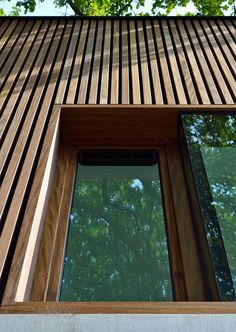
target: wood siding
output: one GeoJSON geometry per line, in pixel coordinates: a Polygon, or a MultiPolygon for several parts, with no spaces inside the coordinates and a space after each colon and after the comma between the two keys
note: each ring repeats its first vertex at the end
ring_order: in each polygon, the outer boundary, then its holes
{"type": "Polygon", "coordinates": [[[230,18],[199,19],[179,18],[138,18],[134,19],[126,18],[121,19],[107,18],[87,19],[65,18],[3,18],[0,22],[0,117],[0,182],[1,186],[0,197],[0,277],[3,283],[8,274],[16,240],[24,223],[24,215],[29,216],[24,231],[28,234],[33,216],[41,179],[37,178],[40,169],[44,169],[53,134],[56,116],[51,117],[54,104],[114,104],[197,105],[201,104],[234,105],[236,100],[236,67],[235,20],[230,18]]]}

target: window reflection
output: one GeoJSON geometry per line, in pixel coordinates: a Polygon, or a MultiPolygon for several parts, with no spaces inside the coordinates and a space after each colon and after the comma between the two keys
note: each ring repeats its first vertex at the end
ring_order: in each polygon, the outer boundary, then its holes
{"type": "Polygon", "coordinates": [[[65,253],[63,274],[61,284],[60,301],[167,301],[172,300],[172,290],[168,256],[159,174],[157,165],[147,166],[86,166],[78,164],[78,167],[70,218],[66,251],[65,253]]]}
{"type": "Polygon", "coordinates": [[[220,300],[235,300],[236,276],[236,115],[194,115],[186,114],[182,116],[185,133],[188,145],[195,183],[200,205],[213,266],[219,293],[220,300]]]}

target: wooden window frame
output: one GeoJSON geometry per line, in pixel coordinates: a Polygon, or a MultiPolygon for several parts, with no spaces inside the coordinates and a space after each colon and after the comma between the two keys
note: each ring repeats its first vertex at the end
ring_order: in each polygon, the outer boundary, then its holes
{"type": "MultiPolygon", "coordinates": [[[[31,311],[29,306],[32,301],[43,301],[45,305],[49,302],[55,302],[61,268],[61,264],[56,263],[56,256],[51,255],[45,259],[49,265],[45,271],[44,256],[46,252],[61,250],[60,256],[62,261],[66,232],[66,226],[70,205],[76,166],[76,156],[79,149],[86,148],[126,149],[131,148],[161,148],[161,178],[165,183],[165,187],[171,187],[172,191],[164,189],[164,205],[172,208],[167,210],[167,229],[172,222],[178,238],[176,247],[182,254],[176,258],[173,253],[171,258],[172,274],[172,280],[175,291],[175,297],[177,301],[206,301],[204,286],[193,228],[191,224],[191,209],[188,203],[188,194],[186,186],[177,138],[178,122],[178,111],[209,111],[222,110],[222,106],[215,107],[151,106],[69,106],[61,105],[56,124],[52,146],[54,151],[50,163],[50,171],[47,178],[49,183],[55,168],[55,155],[58,156],[54,183],[49,203],[42,242],[39,235],[35,233],[35,241],[37,245],[30,263],[26,261],[28,265],[28,278],[26,287],[22,290],[19,282],[15,299],[15,310],[31,311]],[[185,287],[174,286],[182,279],[181,269],[185,271],[185,276],[188,274],[188,280],[185,279],[185,287]],[[179,241],[187,231],[190,245],[179,241]],[[38,260],[37,268],[40,273],[36,275],[31,294],[31,286],[33,281],[34,269],[38,260]],[[195,261],[195,271],[187,261],[191,256],[195,261]],[[45,278],[46,270],[54,271],[50,278],[45,278]],[[130,122],[134,118],[135,129],[130,128],[130,122]],[[57,143],[60,136],[59,149],[57,154],[57,143]],[[100,134],[105,130],[106,138],[100,134]],[[37,261],[38,249],[41,256],[37,261]],[[196,289],[196,278],[199,284],[196,289]],[[112,137],[107,142],[106,137],[112,137]],[[118,132],[122,127],[122,133],[118,132]],[[58,124],[60,120],[60,131],[58,124]],[[50,224],[49,220],[54,220],[50,224]],[[46,247],[42,249],[46,242],[46,247]],[[182,263],[183,267],[179,268],[182,263]]],[[[130,313],[155,313],[159,312],[166,313],[173,312],[178,313],[185,312],[188,306],[187,312],[220,312],[236,312],[236,307],[232,302],[225,305],[221,302],[217,304],[201,302],[197,303],[160,302],[141,302],[83,303],[65,303],[59,302],[50,304],[50,308],[56,308],[61,312],[67,312],[71,307],[73,311],[92,313],[97,312],[111,313],[115,312],[130,313]]],[[[43,210],[45,215],[46,200],[44,196],[43,210]]],[[[176,235],[168,241],[176,241],[176,235]]],[[[226,106],[227,110],[232,111],[232,107],[226,106]]],[[[39,307],[43,308],[44,304],[40,302],[39,307]]],[[[6,310],[3,305],[0,312],[6,310]]],[[[21,276],[24,276],[24,271],[21,271],[21,276]]],[[[48,185],[47,196],[50,191],[48,185]]],[[[40,223],[42,233],[42,219],[40,223]]],[[[38,306],[35,302],[32,307],[38,306]]],[[[55,108],[58,112],[59,105],[55,108]]],[[[170,236],[170,229],[167,236],[170,236]]]]}

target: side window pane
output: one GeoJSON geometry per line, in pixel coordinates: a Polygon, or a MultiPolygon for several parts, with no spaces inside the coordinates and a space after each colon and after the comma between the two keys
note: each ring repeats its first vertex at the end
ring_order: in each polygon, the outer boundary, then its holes
{"type": "Polygon", "coordinates": [[[207,239],[213,266],[220,300],[235,300],[236,276],[236,115],[196,115],[184,114],[182,118],[185,133],[187,141],[194,178],[207,239]]]}
{"type": "Polygon", "coordinates": [[[168,301],[173,299],[164,219],[158,165],[141,166],[113,165],[89,166],[78,164],[74,193],[70,217],[67,243],[61,284],[60,301],[168,301]]]}

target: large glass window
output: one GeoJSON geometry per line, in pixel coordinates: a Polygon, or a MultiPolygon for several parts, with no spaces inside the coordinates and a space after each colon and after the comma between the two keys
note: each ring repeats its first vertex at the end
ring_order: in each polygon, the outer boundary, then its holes
{"type": "Polygon", "coordinates": [[[104,153],[99,156],[97,166],[90,161],[87,165],[82,164],[80,159],[77,169],[74,191],[69,223],[67,243],[65,253],[59,301],[169,301],[173,299],[167,242],[163,209],[162,196],[158,165],[155,159],[150,162],[140,161],[138,153],[126,153],[125,158],[118,154],[112,159],[108,154],[104,153]]]}
{"type": "Polygon", "coordinates": [[[196,114],[184,114],[182,117],[183,124],[189,150],[193,174],[197,192],[208,244],[217,285],[220,300],[235,300],[236,278],[236,115],[196,114]]]}

